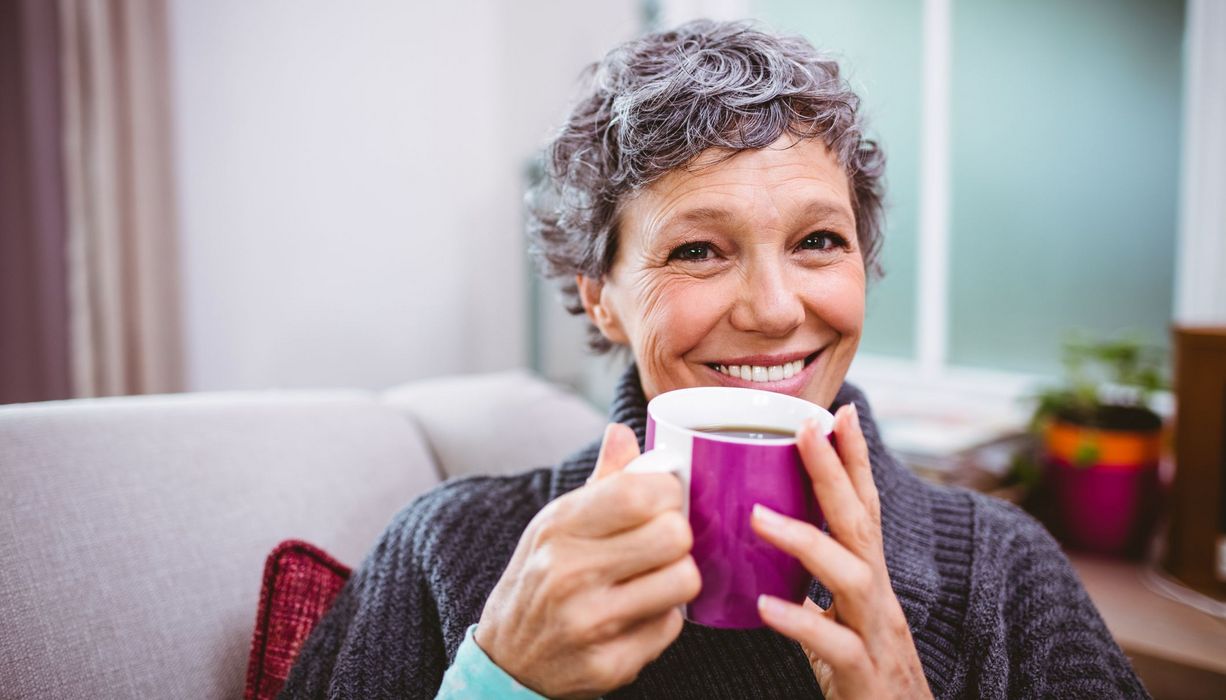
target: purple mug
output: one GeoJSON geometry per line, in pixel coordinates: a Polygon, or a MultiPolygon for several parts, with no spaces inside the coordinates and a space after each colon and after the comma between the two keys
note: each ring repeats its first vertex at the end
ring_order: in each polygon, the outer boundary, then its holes
{"type": "Polygon", "coordinates": [[[688,620],[711,627],[744,629],[764,626],[756,608],[759,594],[768,594],[797,603],[805,598],[812,578],[799,561],[758,537],[749,524],[754,503],[761,503],[782,514],[821,526],[823,519],[796,445],[795,434],[806,419],[817,418],[828,436],[835,420],[828,411],[803,399],[768,391],[729,387],[700,387],[661,393],[649,403],[645,453],[627,466],[626,472],[670,472],[680,479],[685,495],[684,508],[695,538],[692,553],[702,578],[702,592],[682,610],[688,620]],[[761,428],[787,434],[768,438],[711,433],[705,430],[728,426],[761,428]]]}

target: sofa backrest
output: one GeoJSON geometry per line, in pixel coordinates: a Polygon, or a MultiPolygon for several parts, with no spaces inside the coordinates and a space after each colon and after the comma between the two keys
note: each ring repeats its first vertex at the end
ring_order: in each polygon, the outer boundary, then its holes
{"type": "Polygon", "coordinates": [[[545,382],[525,370],[511,370],[499,373],[432,379],[409,383],[384,391],[380,398],[384,404],[407,415],[421,427],[440,467],[440,478],[452,478],[476,474],[511,473],[528,468],[553,464],[602,435],[606,419],[580,397],[561,387],[545,382]]]}
{"type": "MultiPolygon", "coordinates": [[[[398,388],[388,403],[366,392],[264,392],[137,397],[0,406],[0,696],[27,698],[163,697],[240,697],[265,556],[280,541],[291,537],[310,541],[355,567],[398,509],[440,480],[436,453],[447,456],[451,471],[470,473],[480,450],[453,448],[450,437],[462,433],[474,444],[498,444],[487,463],[505,470],[553,462],[595,435],[566,431],[571,437],[543,452],[539,443],[500,443],[507,433],[497,412],[475,422],[449,401],[483,396],[487,404],[503,404],[512,424],[533,412],[513,409],[516,397],[535,396],[534,404],[557,399],[560,412],[574,413],[573,399],[552,388],[539,394],[539,381],[529,376],[460,379],[454,393],[443,380],[427,384],[425,404],[410,386],[398,388]],[[453,427],[445,415],[465,420],[464,432],[453,427]]],[[[600,420],[587,408],[587,422],[600,420]]]]}

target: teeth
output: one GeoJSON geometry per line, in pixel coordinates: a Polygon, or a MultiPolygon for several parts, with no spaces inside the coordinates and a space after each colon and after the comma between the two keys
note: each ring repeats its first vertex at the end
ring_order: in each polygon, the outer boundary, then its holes
{"type": "Polygon", "coordinates": [[[805,361],[802,359],[780,365],[767,367],[763,366],[737,365],[726,366],[721,364],[716,367],[720,372],[733,377],[754,382],[772,382],[790,378],[803,369],[805,361]]]}

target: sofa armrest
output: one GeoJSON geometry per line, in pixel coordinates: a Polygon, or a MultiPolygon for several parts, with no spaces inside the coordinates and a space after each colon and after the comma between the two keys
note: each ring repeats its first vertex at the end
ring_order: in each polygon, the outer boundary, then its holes
{"type": "Polygon", "coordinates": [[[355,566],[398,509],[438,481],[424,436],[366,392],[255,392],[82,400],[0,407],[0,696],[30,698],[145,697],[241,697],[263,561],[275,544],[287,538],[305,538],[355,566]]]}

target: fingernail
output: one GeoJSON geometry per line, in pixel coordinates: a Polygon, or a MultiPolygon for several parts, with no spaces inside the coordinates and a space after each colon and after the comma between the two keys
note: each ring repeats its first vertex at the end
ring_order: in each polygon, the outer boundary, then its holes
{"type": "Polygon", "coordinates": [[[752,513],[753,517],[757,519],[763,524],[769,527],[774,528],[781,527],[784,523],[783,516],[760,503],[756,503],[753,507],[752,513]]]}
{"type": "Polygon", "coordinates": [[[768,616],[780,616],[785,612],[782,602],[778,599],[765,594],[760,594],[757,599],[757,603],[760,614],[768,616]]]}
{"type": "Polygon", "coordinates": [[[798,436],[808,434],[819,435],[822,431],[822,426],[819,420],[815,418],[808,418],[803,421],[798,436]]]}
{"type": "Polygon", "coordinates": [[[858,408],[855,403],[851,403],[851,413],[853,426],[858,429],[860,424],[858,414],[858,408]]]}

